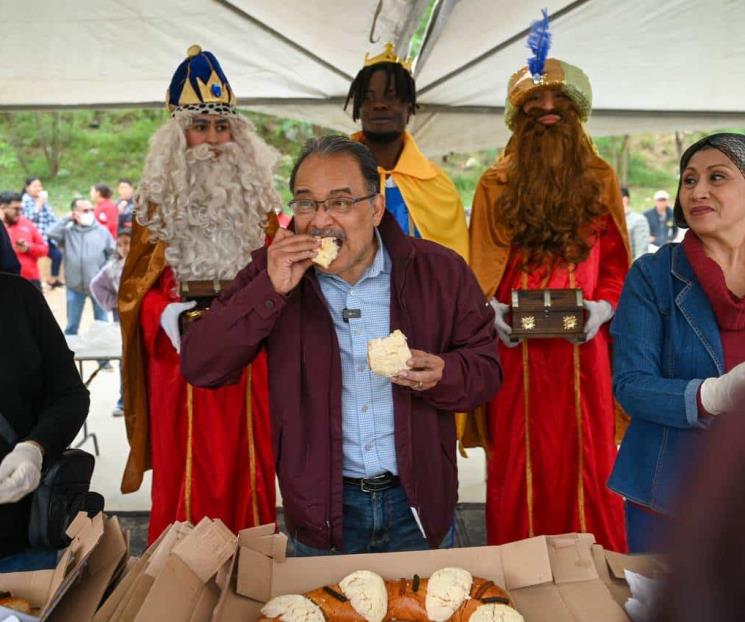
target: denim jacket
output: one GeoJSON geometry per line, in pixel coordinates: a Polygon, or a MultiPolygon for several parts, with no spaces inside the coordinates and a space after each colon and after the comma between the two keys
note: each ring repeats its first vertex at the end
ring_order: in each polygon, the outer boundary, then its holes
{"type": "Polygon", "coordinates": [[[631,418],[608,484],[610,488],[630,500],[662,513],[671,512],[677,491],[692,460],[692,451],[712,420],[698,418],[697,394],[703,379],[724,374],[723,348],[713,310],[680,244],[667,244],[655,253],[638,258],[629,272],[610,331],[614,340],[613,364],[615,396],[631,418]]]}

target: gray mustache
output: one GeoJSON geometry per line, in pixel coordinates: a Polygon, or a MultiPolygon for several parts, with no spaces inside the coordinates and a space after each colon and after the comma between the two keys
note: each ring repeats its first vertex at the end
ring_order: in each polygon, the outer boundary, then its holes
{"type": "Polygon", "coordinates": [[[343,231],[338,230],[329,228],[325,228],[321,229],[319,228],[311,227],[308,232],[308,234],[314,237],[331,237],[336,238],[340,240],[344,240],[346,236],[343,231]]]}

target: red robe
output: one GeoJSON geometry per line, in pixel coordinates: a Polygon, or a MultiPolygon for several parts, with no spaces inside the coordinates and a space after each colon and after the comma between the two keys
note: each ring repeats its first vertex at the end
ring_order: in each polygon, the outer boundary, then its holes
{"type": "Polygon", "coordinates": [[[246,373],[239,384],[212,390],[189,387],[179,372],[179,356],[160,325],[160,317],[166,305],[179,300],[172,271],[167,267],[157,282],[144,296],[139,321],[146,362],[146,376],[150,417],[150,444],[153,473],[149,541],[153,542],[170,522],[188,520],[196,524],[203,517],[219,518],[234,532],[252,526],[275,521],[275,497],[274,466],[269,417],[266,355],[262,353],[251,365],[251,427],[249,435],[249,414],[246,407],[246,373]],[[192,396],[192,415],[190,432],[188,398],[189,391],[192,396]]]}
{"type": "MultiPolygon", "coordinates": [[[[505,372],[503,387],[488,407],[491,444],[488,472],[486,517],[489,544],[502,544],[535,535],[590,531],[605,548],[622,551],[626,548],[622,498],[607,489],[606,483],[615,459],[614,416],[607,322],[592,341],[576,346],[563,339],[537,339],[524,341],[520,346],[509,348],[500,343],[500,356],[505,372]]],[[[607,300],[615,309],[628,267],[628,257],[623,238],[612,217],[605,216],[606,232],[593,247],[588,258],[577,266],[573,277],[565,267],[525,275],[520,269],[520,254],[513,248],[496,292],[497,300],[510,305],[510,289],[581,288],[586,300],[607,300]]]]}

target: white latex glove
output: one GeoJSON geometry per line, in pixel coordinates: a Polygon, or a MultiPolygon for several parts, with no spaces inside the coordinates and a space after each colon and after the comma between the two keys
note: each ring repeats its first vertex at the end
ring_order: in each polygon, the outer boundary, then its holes
{"type": "Polygon", "coordinates": [[[586,300],[583,305],[588,312],[588,316],[584,326],[585,342],[589,341],[595,337],[602,326],[613,317],[614,312],[612,306],[608,302],[603,300],[597,301],[586,300]]]}
{"type": "Polygon", "coordinates": [[[39,447],[33,442],[20,442],[14,448],[0,463],[0,504],[15,503],[36,489],[40,483],[43,457],[39,447]]]}
{"type": "Polygon", "coordinates": [[[494,323],[497,330],[500,341],[506,346],[511,348],[519,345],[520,341],[511,341],[510,336],[512,332],[512,328],[506,323],[505,318],[510,309],[509,305],[499,302],[493,297],[489,302],[495,313],[495,318],[494,323]]]}
{"type": "Polygon", "coordinates": [[[718,415],[724,413],[733,412],[739,407],[745,409],[745,361],[736,366],[728,372],[719,377],[708,378],[701,384],[700,395],[702,405],[707,412],[713,415],[718,415]]]}
{"type": "Polygon", "coordinates": [[[160,324],[166,334],[169,338],[176,352],[180,354],[180,335],[178,319],[183,312],[191,309],[196,306],[196,301],[183,302],[171,303],[166,306],[161,315],[160,324]]]}

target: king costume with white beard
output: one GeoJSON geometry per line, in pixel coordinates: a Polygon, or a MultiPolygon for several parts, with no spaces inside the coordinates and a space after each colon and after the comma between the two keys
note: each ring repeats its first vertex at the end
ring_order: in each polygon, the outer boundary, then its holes
{"type": "Polygon", "coordinates": [[[279,202],[271,181],[275,154],[257,135],[250,122],[236,113],[235,97],[215,57],[194,45],[174,75],[165,101],[173,117],[154,134],[138,188],[131,249],[124,267],[119,294],[122,333],[125,412],[130,451],[122,482],[122,492],[133,492],[140,487],[145,469],[153,468],[149,540],[154,541],[168,524],[179,519],[196,523],[204,516],[219,518],[234,531],[275,520],[274,462],[269,418],[266,359],[262,354],[245,371],[239,384],[211,391],[192,387],[181,377],[179,355],[167,319],[190,294],[218,294],[251,259],[251,252],[262,246],[278,226],[273,209],[279,202]],[[227,122],[230,139],[227,143],[209,139],[190,147],[186,137],[195,119],[227,122]]]}

